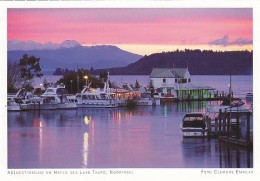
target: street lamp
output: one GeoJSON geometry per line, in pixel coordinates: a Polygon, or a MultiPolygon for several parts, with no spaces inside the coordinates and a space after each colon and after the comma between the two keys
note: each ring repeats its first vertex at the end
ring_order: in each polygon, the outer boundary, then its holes
{"type": "Polygon", "coordinates": [[[86,87],[87,85],[88,76],[86,75],[85,74],[84,79],[86,79],[86,87]]]}

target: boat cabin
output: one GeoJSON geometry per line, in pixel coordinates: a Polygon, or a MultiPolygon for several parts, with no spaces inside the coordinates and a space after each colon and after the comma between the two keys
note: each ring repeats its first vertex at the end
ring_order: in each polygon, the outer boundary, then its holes
{"type": "Polygon", "coordinates": [[[204,120],[204,115],[201,113],[187,113],[189,114],[185,114],[183,119],[182,126],[184,128],[190,127],[191,128],[201,128],[205,129],[206,127],[205,118],[204,120]]]}

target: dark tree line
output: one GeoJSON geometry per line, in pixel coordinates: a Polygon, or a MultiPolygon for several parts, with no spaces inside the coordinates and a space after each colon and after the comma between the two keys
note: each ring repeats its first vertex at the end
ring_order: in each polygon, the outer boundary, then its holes
{"type": "Polygon", "coordinates": [[[90,84],[90,87],[93,88],[103,88],[104,86],[104,79],[106,82],[107,78],[105,75],[107,75],[107,73],[101,73],[102,77],[97,78],[93,76],[92,76],[85,70],[81,70],[80,68],[77,72],[73,72],[65,75],[59,80],[57,82],[58,84],[63,83],[66,87],[69,92],[74,94],[81,91],[83,88],[85,86],[90,84]]]}
{"type": "MultiPolygon", "coordinates": [[[[173,67],[180,68],[184,68],[188,67],[191,74],[196,75],[227,75],[231,74],[236,75],[252,75],[253,71],[253,52],[245,51],[224,51],[226,52],[207,50],[192,50],[187,49],[183,50],[177,50],[173,52],[165,52],[153,54],[144,57],[140,59],[136,62],[129,65],[125,67],[114,68],[110,68],[109,71],[111,75],[149,75],[153,68],[169,68],[173,67]]],[[[97,69],[92,72],[93,75],[97,75],[106,69],[97,69]]]]}

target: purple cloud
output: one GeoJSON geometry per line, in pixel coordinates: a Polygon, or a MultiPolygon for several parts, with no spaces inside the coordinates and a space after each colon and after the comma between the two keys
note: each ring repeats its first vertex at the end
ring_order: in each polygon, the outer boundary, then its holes
{"type": "Polygon", "coordinates": [[[223,38],[219,39],[209,42],[210,45],[218,45],[222,46],[237,45],[242,46],[244,45],[253,44],[253,40],[247,40],[240,38],[239,38],[234,41],[229,41],[229,39],[228,35],[225,35],[223,38]]]}

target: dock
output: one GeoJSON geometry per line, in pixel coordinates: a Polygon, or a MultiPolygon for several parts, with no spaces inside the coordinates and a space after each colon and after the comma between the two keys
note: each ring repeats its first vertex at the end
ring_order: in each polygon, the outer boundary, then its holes
{"type": "Polygon", "coordinates": [[[219,139],[219,141],[220,141],[240,146],[251,148],[253,147],[253,117],[253,113],[249,111],[245,112],[226,112],[228,111],[223,112],[219,110],[218,116],[213,120],[208,117],[206,117],[206,121],[208,126],[208,136],[211,137],[215,137],[219,139]]]}

